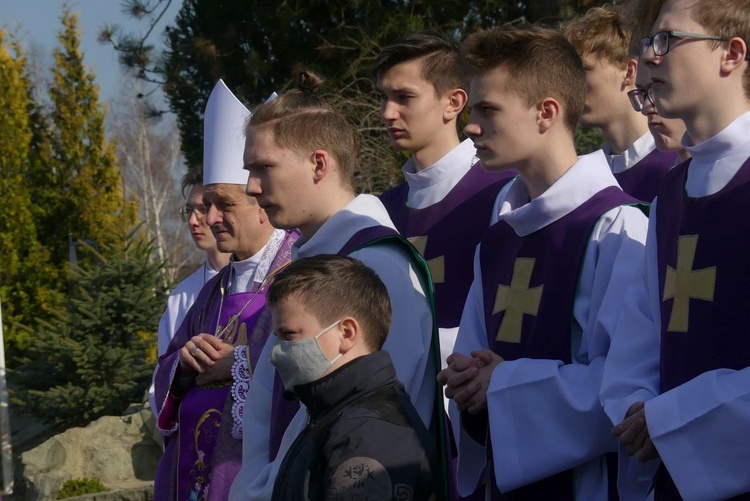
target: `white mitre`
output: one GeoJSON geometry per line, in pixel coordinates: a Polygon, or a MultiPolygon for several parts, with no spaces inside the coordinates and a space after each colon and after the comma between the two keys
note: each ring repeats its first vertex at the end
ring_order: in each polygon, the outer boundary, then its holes
{"type": "Polygon", "coordinates": [[[243,155],[245,143],[244,129],[251,112],[242,104],[220,79],[214,87],[206,105],[204,122],[203,184],[208,185],[220,183],[246,185],[248,178],[248,172],[243,169],[243,155]]]}

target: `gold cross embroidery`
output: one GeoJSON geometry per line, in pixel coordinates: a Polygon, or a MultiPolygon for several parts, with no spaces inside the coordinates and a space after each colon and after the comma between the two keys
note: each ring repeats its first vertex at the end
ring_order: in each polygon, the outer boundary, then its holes
{"type": "MultiPolygon", "coordinates": [[[[438,256],[438,257],[428,260],[427,263],[434,283],[445,283],[445,256],[438,256]]],[[[427,236],[408,237],[409,240],[424,258],[428,238],[427,236]]]]}
{"type": "Polygon", "coordinates": [[[693,270],[693,264],[697,247],[698,235],[679,236],[676,269],[667,266],[662,302],[674,297],[667,331],[676,332],[687,332],[689,319],[689,306],[691,298],[707,301],[713,301],[716,278],[716,266],[698,270],[693,270]]]}
{"type": "Polygon", "coordinates": [[[522,334],[523,314],[537,315],[544,285],[529,289],[530,280],[535,263],[535,258],[517,258],[514,265],[510,286],[499,285],[493,310],[493,315],[506,310],[495,340],[512,343],[520,343],[522,334]]]}

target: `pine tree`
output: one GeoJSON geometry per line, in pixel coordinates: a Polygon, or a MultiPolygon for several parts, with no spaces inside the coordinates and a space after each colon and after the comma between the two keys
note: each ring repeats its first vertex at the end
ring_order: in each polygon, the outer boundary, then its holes
{"type": "Polygon", "coordinates": [[[59,46],[53,53],[55,63],[52,72],[53,79],[49,89],[51,103],[49,139],[50,143],[47,189],[55,191],[48,194],[49,209],[42,223],[55,263],[62,265],[68,258],[69,239],[76,241],[92,241],[100,245],[106,244],[107,229],[122,224],[126,226],[134,221],[135,209],[134,204],[126,204],[123,193],[122,180],[117,164],[114,145],[107,140],[104,127],[105,111],[98,101],[98,87],[94,82],[94,75],[85,68],[80,50],[80,34],[77,15],[65,7],[61,16],[62,28],[58,36],[59,46]]]}
{"type": "Polygon", "coordinates": [[[313,69],[328,79],[327,87],[344,112],[361,133],[363,141],[362,170],[356,181],[356,189],[378,192],[401,180],[402,157],[393,154],[378,114],[379,106],[372,89],[371,65],[380,48],[402,34],[430,28],[454,34],[460,39],[479,28],[489,28],[523,20],[552,24],[608,0],[538,0],[521,2],[514,0],[292,0],[281,2],[266,2],[255,0],[183,0],[174,22],[164,30],[166,48],[160,52],[149,38],[159,32],[155,29],[172,0],[124,0],[123,6],[133,17],[147,22],[146,35],[124,34],[118,26],[105,27],[100,36],[101,41],[112,44],[119,54],[121,63],[141,79],[162,86],[167,96],[169,108],[177,117],[187,166],[193,168],[201,165],[203,146],[203,110],[217,79],[221,78],[241,99],[252,105],[262,102],[272,91],[284,90],[300,66],[313,69]]]}
{"type": "Polygon", "coordinates": [[[155,362],[148,349],[155,345],[157,327],[167,292],[161,281],[163,262],[153,262],[153,245],[138,235],[143,233],[139,227],[127,232],[121,227],[102,238],[101,251],[83,245],[80,252],[87,255],[83,265],[72,269],[73,293],[70,297],[67,311],[45,322],[34,334],[35,342],[23,364],[14,371],[14,380],[21,389],[12,395],[12,402],[21,408],[61,427],[81,426],[103,415],[120,415],[131,403],[140,401],[149,383],[155,362]]]}
{"type": "Polygon", "coordinates": [[[30,105],[29,92],[30,88],[24,69],[26,62],[19,45],[14,41],[6,42],[7,35],[0,29],[0,109],[4,111],[0,115],[0,196],[5,204],[3,214],[0,218],[0,298],[2,305],[6,339],[10,353],[16,353],[29,343],[28,330],[33,327],[35,319],[44,315],[44,302],[50,298],[50,283],[54,281],[55,273],[49,263],[49,254],[37,238],[34,214],[36,203],[28,186],[29,172],[28,152],[32,134],[27,112],[30,105]]]}

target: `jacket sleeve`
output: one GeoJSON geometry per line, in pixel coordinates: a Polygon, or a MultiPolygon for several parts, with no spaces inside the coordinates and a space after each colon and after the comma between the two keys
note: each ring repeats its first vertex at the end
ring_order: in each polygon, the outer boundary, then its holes
{"type": "Polygon", "coordinates": [[[434,499],[434,482],[428,457],[413,428],[376,419],[361,418],[344,420],[333,428],[324,452],[326,462],[323,500],[390,499],[434,499]]]}

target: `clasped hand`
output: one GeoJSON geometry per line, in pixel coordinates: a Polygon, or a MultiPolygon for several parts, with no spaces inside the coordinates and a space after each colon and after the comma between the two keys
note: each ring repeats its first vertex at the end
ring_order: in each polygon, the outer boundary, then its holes
{"type": "Polygon", "coordinates": [[[212,335],[203,333],[193,337],[182,347],[179,354],[180,360],[180,368],[183,373],[196,375],[196,384],[203,385],[231,378],[231,369],[234,362],[233,350],[234,346],[226,343],[212,335]]]}
{"type": "Polygon", "coordinates": [[[646,421],[645,406],[644,402],[636,402],[628,409],[625,419],[612,430],[613,435],[619,438],[620,442],[625,446],[627,454],[634,457],[642,463],[660,457],[650,437],[646,421]]]}
{"type": "Polygon", "coordinates": [[[459,411],[467,411],[471,414],[476,414],[485,409],[487,405],[486,395],[492,373],[497,365],[503,361],[502,357],[488,349],[471,352],[471,358],[459,353],[452,353],[447,359],[448,367],[440,372],[437,377],[438,382],[445,385],[445,396],[454,400],[458,407],[459,411]]]}

